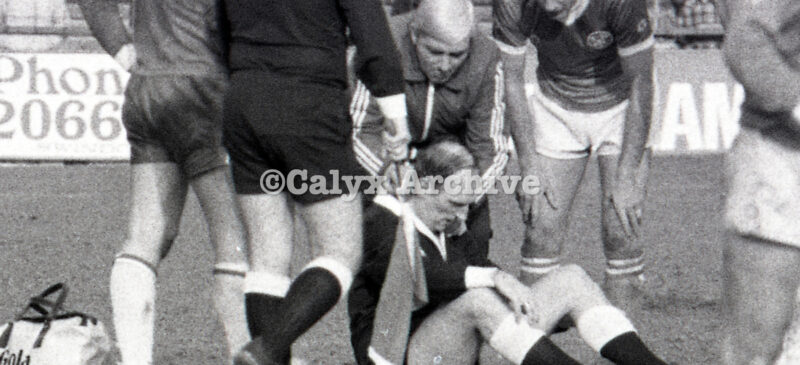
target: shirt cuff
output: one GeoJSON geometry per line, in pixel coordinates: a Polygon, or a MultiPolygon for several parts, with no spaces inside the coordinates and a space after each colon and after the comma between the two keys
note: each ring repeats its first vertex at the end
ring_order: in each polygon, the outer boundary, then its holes
{"type": "Polygon", "coordinates": [[[406,117],[407,115],[405,94],[401,93],[384,97],[376,97],[376,101],[381,111],[385,118],[392,119],[406,117]]]}
{"type": "Polygon", "coordinates": [[[114,59],[127,71],[131,69],[136,62],[136,51],[133,44],[129,43],[122,46],[118,52],[114,55],[114,59]]]}
{"type": "Polygon", "coordinates": [[[466,288],[471,289],[476,288],[491,287],[495,287],[494,276],[499,269],[494,267],[488,267],[468,266],[465,271],[464,278],[466,288]]]}
{"type": "Polygon", "coordinates": [[[795,107],[792,112],[792,115],[796,122],[799,123],[800,123],[800,102],[798,102],[798,103],[795,107]]]}

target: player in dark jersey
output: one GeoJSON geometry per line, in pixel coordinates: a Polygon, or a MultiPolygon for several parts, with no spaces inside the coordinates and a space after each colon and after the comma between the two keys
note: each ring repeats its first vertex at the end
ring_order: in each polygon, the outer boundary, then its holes
{"type": "Polygon", "coordinates": [[[401,68],[381,4],[376,1],[350,0],[225,0],[231,36],[230,50],[231,85],[225,100],[224,142],[230,153],[234,180],[249,236],[250,270],[245,279],[246,304],[251,333],[255,337],[236,358],[236,364],[285,364],[289,362],[292,343],[326,313],[349,289],[353,273],[359,266],[362,249],[362,203],[360,193],[337,190],[334,186],[347,186],[342,177],[364,175],[354,156],[351,140],[352,123],[348,111],[346,52],[349,37],[358,49],[359,66],[356,72],[375,96],[391,127],[384,142],[398,159],[406,158],[408,134],[401,68]],[[302,170],[325,181],[325,192],[289,190],[266,193],[264,179],[268,170],[286,175],[302,170]],[[292,282],[289,278],[294,234],[293,213],[295,209],[306,223],[311,251],[315,257],[292,282]]]}
{"type": "Polygon", "coordinates": [[[493,35],[504,54],[507,83],[507,101],[515,144],[518,149],[522,175],[539,175],[544,192],[535,196],[518,195],[527,229],[525,242],[522,248],[522,280],[528,283],[558,267],[571,206],[590,156],[598,155],[602,196],[602,235],[607,265],[604,286],[610,298],[618,304],[636,297],[643,277],[643,248],[636,239],[640,229],[649,155],[646,142],[649,131],[653,88],[652,71],[652,48],[654,41],[645,1],[639,0],[494,0],[493,5],[493,35]],[[535,46],[538,59],[537,79],[530,101],[526,99],[523,88],[526,46],[531,43],[535,46]]]}
{"type": "Polygon", "coordinates": [[[131,148],[131,210],[127,239],[113,265],[110,281],[110,292],[116,336],[124,365],[152,365],[156,269],[177,236],[189,184],[196,193],[206,218],[216,256],[214,271],[214,303],[224,327],[229,350],[236,351],[248,341],[242,297],[242,281],[247,268],[244,250],[246,239],[231,186],[226,156],[221,144],[222,124],[222,100],[227,81],[223,41],[218,17],[221,4],[214,0],[133,0],[133,35],[126,32],[115,1],[79,0],[80,5],[89,26],[103,48],[132,73],[126,89],[122,116],[131,148]]]}
{"type": "MultiPolygon", "coordinates": [[[[387,364],[383,348],[374,342],[373,331],[392,331],[398,322],[409,318],[401,313],[378,311],[382,286],[397,278],[387,273],[397,232],[407,220],[413,222],[414,233],[419,244],[429,302],[413,310],[411,317],[411,333],[406,360],[406,364],[474,364],[482,342],[486,342],[514,364],[579,364],[544,336],[565,314],[575,319],[580,336],[601,355],[618,364],[665,364],[648,350],[623,312],[608,302],[597,284],[577,265],[564,266],[553,271],[529,287],[523,284],[512,275],[497,268],[485,258],[477,260],[468,255],[469,242],[448,239],[443,232],[448,225],[463,218],[475,194],[468,187],[475,179],[475,161],[468,150],[457,142],[441,141],[421,149],[414,164],[421,182],[421,192],[412,192],[405,203],[389,195],[379,195],[365,213],[365,249],[364,264],[355,279],[348,301],[352,343],[358,364],[387,364]],[[381,319],[380,313],[392,314],[381,319]],[[453,184],[441,183],[449,179],[453,184]]],[[[393,292],[391,300],[403,300],[402,293],[393,292]]]]}
{"type": "MultiPolygon", "coordinates": [[[[789,0],[728,0],[725,5],[727,15],[724,54],[734,76],[744,86],[745,94],[740,120],[741,130],[727,156],[728,187],[725,220],[731,234],[724,248],[723,306],[725,322],[722,354],[723,364],[773,364],[780,353],[784,334],[797,308],[796,296],[800,278],[800,209],[800,192],[800,116],[800,2],[789,0]]],[[[797,349],[790,349],[790,356],[782,358],[780,364],[794,364],[798,362],[797,349]]]]}
{"type": "MultiPolygon", "coordinates": [[[[456,138],[469,148],[476,159],[486,186],[491,186],[497,176],[503,174],[509,157],[510,143],[504,120],[505,109],[503,68],[499,51],[491,39],[475,31],[474,12],[471,2],[467,0],[423,1],[413,13],[392,17],[390,23],[394,38],[402,57],[406,100],[412,148],[443,139],[456,138]]],[[[374,99],[362,82],[357,82],[351,107],[354,124],[354,146],[358,162],[373,175],[383,174],[390,161],[383,153],[382,135],[384,119],[374,99]]],[[[482,236],[472,242],[487,243],[492,236],[488,200],[482,194],[474,203],[467,221],[470,234],[482,236]]],[[[488,246],[473,247],[473,255],[486,257],[489,250],[488,246]]]]}

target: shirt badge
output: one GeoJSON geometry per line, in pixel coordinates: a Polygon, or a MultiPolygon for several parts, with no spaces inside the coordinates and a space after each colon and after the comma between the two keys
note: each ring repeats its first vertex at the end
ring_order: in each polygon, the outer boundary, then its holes
{"type": "Polygon", "coordinates": [[[601,50],[606,48],[612,44],[614,39],[612,34],[607,31],[596,31],[588,34],[586,41],[588,46],[593,49],[597,50],[601,50]]]}

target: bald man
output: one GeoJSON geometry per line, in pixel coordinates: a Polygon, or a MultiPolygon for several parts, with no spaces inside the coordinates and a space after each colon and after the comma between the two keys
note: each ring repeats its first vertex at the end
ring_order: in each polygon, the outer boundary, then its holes
{"type": "MultiPolygon", "coordinates": [[[[496,177],[504,172],[509,156],[509,139],[504,121],[504,99],[503,69],[499,50],[493,42],[476,31],[472,2],[465,0],[424,0],[414,12],[390,18],[390,25],[397,47],[401,54],[409,128],[412,149],[445,139],[454,139],[465,145],[476,160],[485,187],[493,184],[496,177]]],[[[357,160],[369,172],[376,175],[383,174],[390,156],[383,152],[382,137],[384,119],[375,100],[359,80],[350,108],[354,124],[354,146],[357,160]]],[[[492,235],[487,201],[481,193],[472,204],[466,221],[470,237],[459,237],[466,244],[474,244],[467,251],[472,261],[485,266],[490,264],[486,258],[488,254],[488,242],[492,235]]]]}

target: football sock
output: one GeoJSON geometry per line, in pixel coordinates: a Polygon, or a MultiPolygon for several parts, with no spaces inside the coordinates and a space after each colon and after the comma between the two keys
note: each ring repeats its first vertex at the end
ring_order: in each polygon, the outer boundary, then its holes
{"type": "Polygon", "coordinates": [[[626,277],[636,277],[642,275],[644,270],[644,255],[637,256],[639,257],[624,259],[608,259],[606,265],[606,274],[607,278],[612,279],[626,277]]]}
{"type": "Polygon", "coordinates": [[[250,333],[253,338],[260,336],[271,329],[275,326],[271,316],[278,311],[291,283],[290,278],[284,275],[261,271],[251,271],[246,274],[244,281],[244,286],[246,313],[250,333]]]}
{"type": "Polygon", "coordinates": [[[110,296],[113,314],[113,320],[117,341],[123,365],[152,365],[153,336],[154,328],[156,267],[150,263],[138,257],[126,254],[121,254],[116,258],[111,271],[110,280],[110,296]]]}
{"type": "Polygon", "coordinates": [[[581,314],[576,322],[579,333],[586,343],[606,358],[620,365],[658,365],[666,363],[656,357],[644,344],[635,332],[635,328],[622,311],[615,307],[608,305],[602,305],[588,309],[581,314]]]}
{"type": "Polygon", "coordinates": [[[512,313],[504,319],[494,332],[488,343],[504,357],[515,364],[522,365],[578,365],[579,363],[565,353],[548,339],[543,331],[532,327],[526,321],[518,322],[512,313]]]}
{"type": "Polygon", "coordinates": [[[667,365],[667,363],[659,358],[649,350],[639,337],[636,332],[628,332],[616,337],[604,345],[599,353],[605,358],[610,360],[619,365],[667,365]]]}
{"type": "Polygon", "coordinates": [[[213,296],[215,308],[224,330],[229,352],[229,354],[234,354],[249,341],[249,336],[245,316],[244,301],[242,300],[243,292],[243,281],[248,266],[244,263],[217,263],[214,267],[214,291],[213,296]]]}
{"type": "Polygon", "coordinates": [[[558,257],[547,258],[531,257],[521,257],[520,275],[521,281],[527,285],[529,285],[550,272],[560,267],[560,258],[558,257]]]}
{"type": "Polygon", "coordinates": [[[288,359],[293,342],[325,315],[338,301],[343,294],[347,292],[352,282],[352,272],[344,265],[329,257],[320,257],[309,263],[291,285],[278,313],[275,319],[276,325],[276,332],[268,333],[262,337],[267,351],[271,353],[273,359],[282,360],[288,359]]]}

